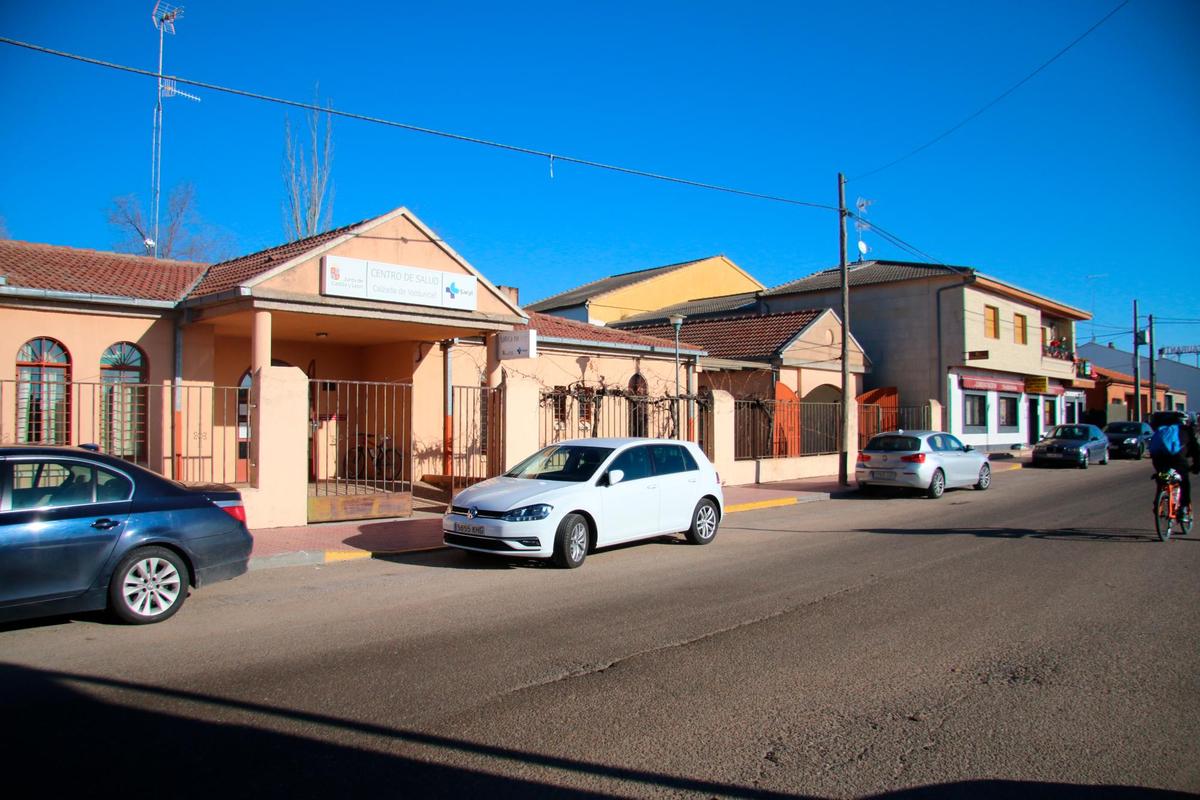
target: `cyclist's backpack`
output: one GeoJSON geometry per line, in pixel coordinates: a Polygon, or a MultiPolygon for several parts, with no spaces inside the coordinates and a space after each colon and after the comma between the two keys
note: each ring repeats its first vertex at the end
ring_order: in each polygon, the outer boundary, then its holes
{"type": "Polygon", "coordinates": [[[1178,425],[1163,425],[1156,430],[1150,442],[1149,451],[1153,455],[1176,455],[1182,450],[1179,427],[1178,425]]]}

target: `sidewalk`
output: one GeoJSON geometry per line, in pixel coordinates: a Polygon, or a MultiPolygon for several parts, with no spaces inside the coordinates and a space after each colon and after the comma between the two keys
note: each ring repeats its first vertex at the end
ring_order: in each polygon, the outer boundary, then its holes
{"type": "MultiPolygon", "coordinates": [[[[254,543],[249,566],[251,570],[276,567],[321,564],[389,554],[417,552],[442,548],[441,514],[428,511],[415,511],[411,518],[316,524],[294,527],[253,530],[254,543]]],[[[841,487],[834,476],[776,483],[723,487],[727,514],[825,500],[837,495],[852,491],[854,487],[841,487]]]]}
{"type": "MultiPolygon", "coordinates": [[[[249,566],[251,570],[276,567],[321,564],[392,554],[442,549],[441,513],[418,510],[410,518],[316,524],[295,527],[253,530],[254,543],[249,566]]],[[[850,487],[839,485],[836,475],[797,480],[723,487],[726,513],[730,514],[766,508],[788,506],[852,495],[856,490],[852,480],[850,487]]],[[[1021,468],[1029,459],[1020,456],[994,458],[991,463],[995,472],[1021,468]]]]}

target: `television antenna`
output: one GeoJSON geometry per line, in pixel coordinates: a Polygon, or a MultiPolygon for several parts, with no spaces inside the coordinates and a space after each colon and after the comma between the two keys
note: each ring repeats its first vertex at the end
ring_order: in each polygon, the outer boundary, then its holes
{"type": "Polygon", "coordinates": [[[865,219],[869,206],[875,201],[859,197],[856,202],[857,213],[854,224],[858,238],[857,247],[859,251],[859,261],[860,263],[871,248],[863,239],[863,234],[867,231],[871,230],[871,226],[865,219]]]}
{"type": "Polygon", "coordinates": [[[183,16],[184,8],[159,1],[155,3],[152,13],[152,21],[159,35],[158,76],[152,138],[151,213],[150,234],[146,236],[144,243],[148,254],[158,258],[161,182],[162,138],[163,128],[163,98],[178,96],[198,102],[200,97],[178,89],[175,79],[164,78],[163,71],[164,38],[166,34],[175,35],[175,24],[183,16]]]}

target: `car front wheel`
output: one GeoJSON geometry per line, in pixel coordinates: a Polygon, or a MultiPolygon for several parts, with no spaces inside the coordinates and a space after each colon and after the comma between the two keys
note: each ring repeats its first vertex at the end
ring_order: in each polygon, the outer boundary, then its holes
{"type": "Polygon", "coordinates": [[[554,565],[571,570],[582,565],[587,555],[589,543],[589,534],[588,523],[581,515],[572,513],[565,516],[561,522],[556,533],[553,560],[554,565]]]}
{"type": "Polygon", "coordinates": [[[146,624],[164,621],[178,612],[186,599],[189,581],[188,568],[180,556],[173,551],[162,547],[144,547],[131,552],[124,557],[114,571],[109,588],[109,608],[120,620],[132,624],[146,624]]]}
{"type": "Polygon", "coordinates": [[[717,507],[711,500],[704,498],[699,501],[693,513],[691,526],[686,533],[687,540],[692,544],[703,545],[710,543],[716,536],[719,521],[717,507]]]}

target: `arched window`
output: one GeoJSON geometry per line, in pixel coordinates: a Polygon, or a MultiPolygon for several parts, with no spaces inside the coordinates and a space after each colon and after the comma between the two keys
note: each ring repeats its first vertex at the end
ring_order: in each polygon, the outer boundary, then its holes
{"type": "Polygon", "coordinates": [[[146,372],[146,358],[138,346],[128,342],[118,342],[108,347],[100,359],[102,396],[100,430],[102,448],[108,453],[139,462],[145,461],[148,432],[146,372]]]}
{"type": "Polygon", "coordinates": [[[146,383],[146,360],[143,352],[137,345],[127,342],[119,342],[110,346],[101,357],[101,380],[105,383],[146,383]]]}
{"type": "Polygon", "coordinates": [[[67,444],[70,440],[70,409],[69,405],[70,357],[63,345],[55,340],[43,337],[30,340],[19,349],[17,357],[17,442],[51,444],[67,444]]]}

